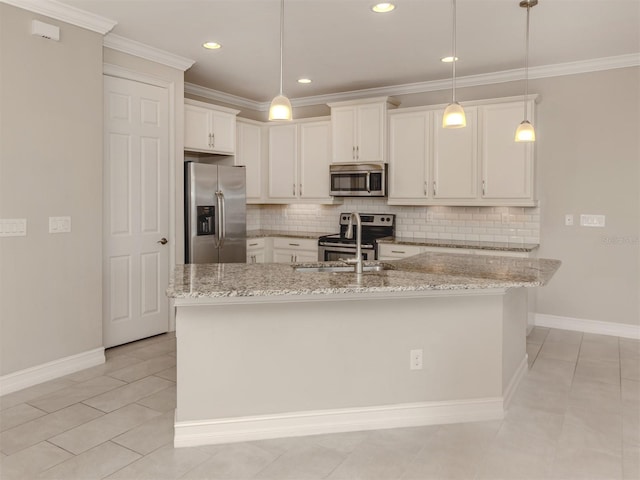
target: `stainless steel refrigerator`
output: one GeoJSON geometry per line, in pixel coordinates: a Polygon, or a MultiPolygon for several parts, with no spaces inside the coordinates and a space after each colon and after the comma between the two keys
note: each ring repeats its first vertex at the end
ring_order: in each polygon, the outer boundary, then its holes
{"type": "Polygon", "coordinates": [[[185,263],[246,263],[246,176],[245,167],[225,166],[191,162],[185,162],[185,263]]]}

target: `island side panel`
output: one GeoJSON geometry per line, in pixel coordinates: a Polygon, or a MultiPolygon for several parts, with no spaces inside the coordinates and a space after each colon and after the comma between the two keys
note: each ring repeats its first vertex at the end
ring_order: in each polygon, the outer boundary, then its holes
{"type": "Polygon", "coordinates": [[[180,306],[177,315],[177,402],[176,421],[181,422],[357,407],[406,404],[414,402],[449,401],[503,397],[503,294],[471,293],[420,298],[380,298],[373,296],[366,300],[313,301],[301,303],[286,303],[180,306]],[[409,352],[413,349],[423,349],[423,370],[409,370],[409,352]]]}
{"type": "Polygon", "coordinates": [[[526,340],[528,325],[529,293],[531,289],[523,288],[511,288],[506,293],[504,297],[503,322],[503,363],[502,368],[503,388],[505,395],[511,395],[521,377],[526,371],[527,366],[526,359],[526,340]]]}

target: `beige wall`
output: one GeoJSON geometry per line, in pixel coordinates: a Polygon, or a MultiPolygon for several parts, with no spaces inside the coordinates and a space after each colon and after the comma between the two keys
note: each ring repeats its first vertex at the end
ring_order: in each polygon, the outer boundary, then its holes
{"type": "Polygon", "coordinates": [[[27,236],[0,238],[0,375],[6,374],[97,348],[102,346],[101,281],[102,211],[102,35],[95,33],[0,3],[0,218],[27,218],[27,236]],[[61,27],[60,41],[56,42],[33,36],[30,32],[32,18],[61,27]],[[48,216],[72,216],[72,233],[48,234],[48,216]]]}
{"type": "Polygon", "coordinates": [[[543,95],[538,111],[538,181],[541,203],[541,256],[561,259],[563,264],[550,285],[539,291],[537,309],[538,313],[636,325],[640,325],[640,268],[640,173],[640,68],[629,68],[595,73],[562,77],[533,83],[532,88],[543,95]],[[606,228],[579,227],[579,214],[606,214],[606,228]],[[575,224],[572,228],[564,226],[564,214],[575,214],[575,224]]]}

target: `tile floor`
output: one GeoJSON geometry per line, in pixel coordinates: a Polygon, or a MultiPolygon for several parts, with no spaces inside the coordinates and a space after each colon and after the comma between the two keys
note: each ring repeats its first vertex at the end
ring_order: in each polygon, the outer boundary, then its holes
{"type": "Polygon", "coordinates": [[[172,448],[172,426],[175,403],[175,337],[166,334],[108,350],[106,364],[0,397],[0,476],[3,480],[56,479],[294,479],[520,479],[640,479],[640,341],[542,328],[535,328],[528,339],[529,368],[503,421],[484,422],[327,435],[179,449],[172,448]]]}

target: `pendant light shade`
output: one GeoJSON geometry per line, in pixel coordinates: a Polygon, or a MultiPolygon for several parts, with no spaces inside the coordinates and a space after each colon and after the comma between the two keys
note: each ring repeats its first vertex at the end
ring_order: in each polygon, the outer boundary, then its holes
{"type": "Polygon", "coordinates": [[[292,120],[292,108],[289,99],[283,95],[283,47],[284,25],[284,0],[281,0],[280,19],[280,93],[272,100],[269,111],[269,120],[292,120]]]}
{"type": "Polygon", "coordinates": [[[452,14],[453,18],[452,41],[452,58],[454,59],[452,62],[452,102],[447,107],[444,112],[442,123],[443,128],[460,128],[466,126],[466,118],[464,110],[460,104],[456,102],[455,92],[456,80],[456,4],[456,0],[452,0],[452,14]]]}
{"type": "Polygon", "coordinates": [[[515,142],[535,142],[535,130],[532,124],[528,121],[524,119],[519,125],[516,130],[515,137],[515,142]]]}
{"type": "Polygon", "coordinates": [[[448,105],[444,112],[443,119],[443,128],[458,128],[466,126],[466,118],[465,113],[462,107],[459,103],[455,102],[448,105]]]}
{"type": "Polygon", "coordinates": [[[269,120],[292,120],[292,109],[291,104],[288,98],[282,95],[277,95],[272,101],[270,105],[269,114],[269,120]]]}
{"type": "Polygon", "coordinates": [[[538,0],[522,0],[519,4],[520,7],[525,8],[527,13],[526,18],[526,29],[525,52],[525,82],[524,105],[524,119],[517,128],[515,134],[515,142],[535,142],[535,129],[528,119],[528,80],[529,50],[530,11],[532,7],[538,4],[538,0]]]}

